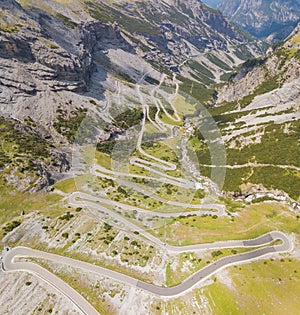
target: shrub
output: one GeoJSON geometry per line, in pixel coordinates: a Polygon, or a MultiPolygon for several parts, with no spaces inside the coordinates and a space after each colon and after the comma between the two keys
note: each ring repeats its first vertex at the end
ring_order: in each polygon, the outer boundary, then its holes
{"type": "Polygon", "coordinates": [[[219,256],[223,254],[223,252],[219,250],[217,251],[215,251],[211,253],[211,256],[214,258],[219,256]]]}
{"type": "Polygon", "coordinates": [[[62,233],[62,237],[67,238],[68,238],[69,234],[66,232],[64,233],[62,233]]]}
{"type": "Polygon", "coordinates": [[[58,218],[61,220],[65,220],[69,221],[70,219],[74,217],[74,215],[69,212],[66,213],[66,214],[58,218]]]}
{"type": "Polygon", "coordinates": [[[7,224],[3,229],[4,231],[8,233],[9,232],[10,232],[19,226],[22,223],[19,221],[12,221],[12,222],[7,224]]]}
{"type": "Polygon", "coordinates": [[[112,228],[112,226],[108,224],[107,224],[105,221],[103,225],[104,231],[105,233],[109,232],[112,228]]]}

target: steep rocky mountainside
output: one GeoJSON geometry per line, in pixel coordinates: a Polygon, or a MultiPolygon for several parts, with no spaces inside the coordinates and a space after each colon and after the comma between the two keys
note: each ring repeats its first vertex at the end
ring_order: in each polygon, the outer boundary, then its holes
{"type": "MultiPolygon", "coordinates": [[[[30,176],[23,170],[29,162],[31,153],[34,157],[32,171],[45,174],[58,174],[68,169],[65,161],[69,146],[74,140],[81,122],[88,116],[94,121],[109,122],[111,118],[111,97],[117,89],[122,89],[144,77],[146,84],[157,84],[163,72],[171,79],[176,72],[181,83],[180,89],[191,92],[203,102],[213,97],[213,90],[205,87],[221,81],[237,65],[261,52],[256,42],[251,42],[218,12],[213,10],[196,0],[182,1],[138,1],[132,2],[80,1],[12,0],[3,0],[0,4],[1,8],[0,25],[0,113],[4,117],[3,128],[9,133],[9,128],[19,128],[21,139],[26,138],[28,129],[32,141],[32,134],[48,147],[44,151],[58,158],[49,163],[43,155],[35,155],[33,146],[27,151],[25,161],[19,163],[18,152],[7,151],[1,167],[6,170],[8,182],[17,185],[18,179],[23,178],[28,180],[19,187],[30,187],[36,182],[36,176],[30,176]],[[15,167],[8,167],[7,160],[14,161],[15,167]],[[26,175],[17,175],[20,170],[26,175]]],[[[2,137],[1,141],[4,145],[8,140],[2,137]]],[[[49,182],[49,175],[44,182],[49,182]]],[[[101,127],[97,132],[101,134],[101,127]]]]}
{"type": "Polygon", "coordinates": [[[219,92],[217,102],[220,103],[224,102],[240,101],[247,96],[255,93],[260,88],[263,83],[270,82],[269,91],[283,86],[283,84],[299,80],[300,73],[299,70],[300,66],[299,51],[300,47],[299,34],[300,25],[299,24],[291,35],[282,45],[278,46],[270,47],[265,56],[257,59],[250,59],[244,64],[237,74],[234,74],[232,80],[230,80],[228,84],[225,84],[219,92]]]}
{"type": "MultiPolygon", "coordinates": [[[[172,71],[178,72],[185,77],[207,85],[219,80],[221,75],[229,71],[234,66],[256,53],[257,47],[248,42],[246,38],[218,13],[209,9],[200,2],[192,0],[184,4],[180,2],[136,2],[134,6],[127,3],[120,3],[113,6],[100,1],[78,2],[74,1],[71,5],[63,5],[54,1],[20,1],[23,7],[15,1],[1,1],[2,10],[6,13],[1,16],[1,35],[0,52],[2,75],[1,83],[2,87],[0,96],[2,113],[22,119],[30,115],[35,122],[39,122],[51,129],[50,121],[54,121],[59,101],[49,101],[59,93],[87,95],[101,99],[101,95],[92,88],[96,78],[90,79],[96,70],[95,63],[97,53],[107,54],[107,49],[126,51],[141,58],[160,72],[164,71],[172,77],[172,71]],[[113,24],[116,20],[119,25],[113,24]]],[[[113,72],[109,56],[106,61],[109,67],[105,70],[101,69],[102,81],[107,77],[107,72],[113,72]]],[[[115,72],[125,72],[125,75],[132,76],[130,69],[114,69],[115,72]]],[[[68,111],[74,110],[75,106],[68,106],[68,111]]],[[[83,100],[82,106],[87,107],[83,100]]]]}
{"type": "MultiPolygon", "coordinates": [[[[266,55],[256,59],[251,59],[246,62],[227,84],[219,88],[214,107],[209,110],[218,124],[222,134],[222,139],[226,145],[227,159],[227,177],[224,190],[234,192],[238,195],[242,192],[247,195],[251,189],[257,190],[274,189],[287,192],[295,200],[299,199],[300,183],[299,173],[300,169],[299,159],[300,153],[299,141],[300,135],[299,123],[300,119],[300,109],[299,105],[300,93],[300,25],[298,25],[290,37],[281,45],[269,49],[266,55]]],[[[199,156],[202,161],[205,157],[202,151],[199,156]]],[[[202,171],[208,173],[208,169],[204,167],[202,171]]]]}
{"type": "Polygon", "coordinates": [[[0,84],[1,141],[2,147],[1,168],[7,175],[3,176],[4,182],[10,184],[19,189],[39,190],[47,187],[53,183],[53,176],[60,178],[59,174],[69,170],[68,141],[72,141],[81,122],[85,116],[87,104],[91,104],[86,96],[79,99],[81,94],[86,92],[90,83],[90,77],[94,67],[91,53],[95,46],[106,40],[119,42],[121,36],[112,25],[105,25],[99,22],[88,22],[80,25],[57,13],[54,17],[38,8],[26,11],[15,1],[1,1],[1,8],[5,14],[1,14],[0,21],[0,67],[1,71],[0,84]]]}
{"type": "Polygon", "coordinates": [[[224,0],[216,7],[226,16],[236,23],[241,26],[251,34],[258,37],[269,37],[269,40],[283,39],[288,36],[300,19],[300,4],[299,0],[242,0],[224,0]]]}

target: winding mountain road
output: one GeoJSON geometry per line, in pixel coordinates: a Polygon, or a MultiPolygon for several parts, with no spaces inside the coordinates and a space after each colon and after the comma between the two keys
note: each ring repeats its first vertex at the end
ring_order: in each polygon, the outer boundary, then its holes
{"type": "MultiPolygon", "coordinates": [[[[156,173],[162,177],[157,177],[141,175],[128,173],[120,172],[113,170],[113,171],[103,167],[104,166],[96,165],[96,164],[91,166],[90,171],[93,174],[97,176],[110,175],[112,175],[116,177],[123,177],[136,178],[160,182],[173,185],[179,187],[189,189],[195,189],[196,185],[195,181],[188,179],[182,178],[178,178],[159,172],[156,173]]],[[[138,162],[139,164],[139,159],[137,157],[134,162],[136,166],[138,162]]],[[[145,168],[144,164],[142,168],[145,168]]]]}
{"type": "MultiPolygon", "coordinates": [[[[111,204],[109,200],[104,198],[96,197],[89,195],[77,192],[70,195],[68,200],[69,204],[75,207],[87,207],[91,211],[96,214],[103,212],[112,217],[119,222],[125,225],[129,230],[134,231],[138,231],[140,235],[151,241],[153,243],[160,247],[171,252],[181,252],[181,246],[172,246],[167,244],[163,242],[158,238],[154,236],[139,226],[128,220],[116,212],[109,209],[97,203],[98,202],[111,204]]],[[[154,212],[149,213],[155,216],[160,215],[163,217],[174,217],[180,215],[197,214],[197,210],[192,212],[172,213],[162,213],[162,214],[154,212]]],[[[132,206],[123,205],[117,202],[113,202],[113,205],[120,207],[121,205],[125,209],[138,212],[145,213],[145,210],[132,206]]],[[[206,247],[202,244],[198,244],[198,245],[184,246],[182,251],[195,251],[199,245],[199,248],[197,249],[201,250],[206,247]]],[[[202,215],[205,211],[200,210],[202,215]]],[[[114,226],[114,221],[110,223],[114,226]]]]}
{"type": "Polygon", "coordinates": [[[158,216],[164,218],[172,218],[180,216],[197,215],[213,215],[224,216],[226,209],[224,205],[218,204],[205,204],[201,205],[201,209],[197,210],[190,211],[174,212],[159,212],[155,211],[147,210],[134,206],[129,205],[98,196],[97,197],[92,195],[81,192],[76,192],[69,195],[68,200],[69,204],[75,207],[83,207],[92,208],[101,212],[105,212],[106,214],[110,215],[131,228],[133,228],[136,230],[140,230],[139,226],[127,220],[116,212],[109,209],[99,204],[100,203],[110,205],[124,209],[130,211],[135,211],[138,213],[145,214],[153,216],[158,216]],[[207,211],[203,209],[208,209],[207,211]]]}
{"type": "MultiPolygon", "coordinates": [[[[115,212],[101,205],[108,205],[155,216],[168,217],[174,217],[182,215],[190,215],[215,214],[220,216],[226,214],[224,205],[213,204],[205,205],[186,204],[167,200],[159,197],[154,198],[166,204],[189,208],[194,208],[199,210],[186,212],[166,213],[151,211],[128,205],[104,198],[94,196],[80,192],[75,192],[68,196],[69,204],[76,207],[81,206],[86,206],[99,212],[104,212],[128,227],[133,231],[139,231],[142,236],[169,252],[180,253],[201,250],[207,250],[227,248],[258,248],[243,253],[225,257],[209,264],[189,277],[181,283],[173,287],[162,287],[142,281],[124,274],[89,263],[82,261],[25,247],[16,247],[4,253],[2,260],[2,271],[7,272],[25,271],[33,274],[49,284],[69,299],[84,315],[100,315],[97,311],[84,297],[61,279],[38,264],[30,261],[26,261],[26,258],[44,259],[87,271],[137,288],[159,297],[176,297],[190,290],[223,268],[232,265],[256,260],[270,254],[286,252],[292,250],[292,242],[284,233],[277,231],[270,232],[254,239],[242,240],[221,241],[212,243],[190,245],[186,246],[174,246],[167,244],[115,212]],[[282,242],[278,245],[271,244],[277,240],[282,242]],[[215,209],[206,211],[202,208],[215,209]]],[[[137,92],[140,97],[144,114],[141,133],[137,145],[137,150],[150,161],[137,158],[131,158],[130,163],[162,176],[158,178],[126,174],[111,171],[99,166],[91,169],[95,175],[117,180],[122,184],[133,188],[147,195],[147,191],[134,184],[118,178],[122,176],[142,178],[149,180],[155,180],[183,187],[195,188],[195,182],[190,180],[177,178],[164,174],[160,171],[176,170],[177,166],[173,163],[168,162],[148,154],[141,147],[143,136],[145,129],[146,117],[160,130],[166,126],[158,117],[161,108],[166,116],[176,122],[181,120],[170,100],[170,104],[176,118],[172,117],[164,107],[163,103],[155,98],[155,89],[151,91],[157,107],[154,123],[150,118],[148,105],[143,103],[142,97],[137,84],[137,92]]],[[[179,92],[177,83],[175,95],[179,92]]],[[[163,76],[160,85],[165,78],[163,76]]]]}
{"type": "MultiPolygon", "coordinates": [[[[137,282],[137,287],[152,293],[159,296],[168,297],[172,297],[177,296],[189,290],[195,286],[200,282],[205,280],[218,271],[228,266],[244,262],[250,262],[269,254],[285,252],[291,250],[291,245],[289,240],[283,233],[277,232],[272,232],[264,236],[268,239],[270,237],[274,241],[278,239],[282,240],[282,244],[274,246],[266,247],[233,256],[229,256],[222,258],[215,262],[210,264],[194,274],[178,285],[173,287],[166,288],[160,287],[147,283],[140,281],[137,282]],[[276,233],[274,235],[271,233],[276,233]]],[[[255,241],[252,243],[257,244],[255,241]]]]}
{"type": "Polygon", "coordinates": [[[100,315],[89,302],[80,294],[69,285],[61,279],[36,263],[25,261],[16,262],[15,259],[19,257],[44,258],[53,261],[60,262],[64,263],[64,256],[53,255],[45,252],[40,252],[29,248],[23,247],[17,247],[4,254],[2,261],[2,270],[5,272],[24,271],[33,274],[42,280],[50,285],[59,292],[66,297],[77,307],[79,311],[86,315],[100,315]]]}
{"type": "Polygon", "coordinates": [[[239,254],[222,258],[208,265],[197,272],[178,285],[171,287],[162,287],[141,281],[130,276],[92,264],[66,257],[24,247],[17,247],[5,253],[2,259],[2,268],[4,272],[24,271],[34,274],[52,286],[72,301],[83,314],[90,315],[98,315],[98,312],[74,289],[59,278],[47,270],[36,263],[25,261],[15,261],[19,258],[35,258],[44,259],[82,269],[138,288],[160,297],[176,297],[190,290],[195,286],[220,270],[228,266],[240,263],[253,261],[269,254],[286,252],[292,249],[292,244],[288,237],[283,233],[278,231],[273,231],[255,239],[202,244],[203,248],[207,249],[220,248],[226,248],[234,246],[243,248],[250,247],[263,246],[280,239],[281,243],[278,245],[265,247],[239,254]]]}

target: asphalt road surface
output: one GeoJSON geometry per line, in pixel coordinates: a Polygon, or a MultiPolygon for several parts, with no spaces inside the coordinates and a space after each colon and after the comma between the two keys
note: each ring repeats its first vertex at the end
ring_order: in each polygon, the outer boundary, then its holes
{"type": "MultiPolygon", "coordinates": [[[[274,231],[252,240],[236,241],[241,243],[240,247],[259,246],[266,245],[276,240],[280,240],[282,244],[265,247],[244,253],[222,258],[215,262],[210,264],[194,274],[179,285],[172,287],[161,287],[144,282],[118,272],[88,263],[62,256],[48,253],[24,247],[17,247],[5,253],[2,259],[2,268],[5,272],[20,271],[25,271],[34,274],[51,285],[72,301],[84,314],[93,315],[98,313],[80,294],[59,278],[50,272],[35,263],[24,261],[14,261],[18,257],[28,257],[45,259],[78,268],[110,278],[141,289],[160,297],[173,297],[178,296],[193,288],[194,286],[208,278],[219,270],[228,266],[244,262],[249,262],[269,254],[289,251],[293,245],[285,234],[277,231],[274,231]]],[[[202,244],[208,249],[215,248],[215,243],[202,244]]],[[[230,242],[236,242],[230,240],[226,247],[230,246],[230,242]]]]}

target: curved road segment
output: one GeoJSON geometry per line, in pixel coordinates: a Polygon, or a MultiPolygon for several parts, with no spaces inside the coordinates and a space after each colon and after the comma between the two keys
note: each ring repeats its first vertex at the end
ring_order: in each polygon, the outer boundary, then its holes
{"type": "MultiPolygon", "coordinates": [[[[136,230],[143,236],[157,245],[163,247],[167,250],[173,252],[193,251],[198,250],[206,249],[206,244],[199,244],[188,246],[174,246],[166,244],[159,239],[137,225],[129,221],[117,213],[97,203],[98,202],[107,203],[122,207],[125,209],[145,213],[145,210],[136,207],[118,203],[104,198],[97,197],[87,194],[79,192],[71,194],[68,198],[68,203],[75,207],[86,207],[92,211],[92,209],[96,209],[94,213],[99,213],[103,212],[111,216],[118,221],[128,227],[132,230],[136,230]]],[[[202,210],[198,211],[177,213],[159,213],[148,211],[146,212],[155,215],[159,215],[163,217],[173,217],[177,215],[199,214],[210,213],[209,211],[207,212],[202,210]]],[[[232,246],[224,246],[223,247],[224,243],[228,244],[228,242],[219,242],[217,248],[228,247],[236,247],[236,241],[232,241],[232,246]]],[[[214,205],[216,206],[220,206],[220,211],[224,209],[221,205],[214,205]]],[[[243,246],[243,244],[239,243],[238,246],[243,246]]],[[[205,205],[208,206],[214,206],[212,205],[205,205]]]]}
{"type": "Polygon", "coordinates": [[[263,246],[280,239],[282,243],[278,245],[260,248],[252,251],[222,258],[215,262],[210,264],[197,272],[180,284],[173,287],[161,287],[141,281],[127,275],[85,262],[62,256],[32,249],[24,247],[17,247],[5,253],[2,259],[2,269],[7,272],[14,271],[24,271],[32,273],[51,285],[74,303],[83,314],[90,315],[95,315],[99,313],[75,290],[55,275],[35,263],[24,261],[15,261],[16,258],[21,257],[41,258],[68,265],[76,268],[80,268],[93,273],[110,278],[141,289],[160,297],[174,297],[180,295],[193,288],[194,286],[203,281],[219,270],[228,266],[239,263],[252,261],[269,254],[285,252],[291,250],[292,246],[291,242],[284,233],[277,231],[273,231],[255,239],[202,244],[205,249],[222,248],[234,246],[239,247],[250,247],[263,246]]]}
{"type": "MultiPolygon", "coordinates": [[[[17,247],[4,254],[2,261],[2,270],[6,272],[19,271],[23,271],[31,273],[35,275],[50,285],[70,300],[83,314],[88,315],[100,315],[89,302],[80,294],[69,285],[61,279],[50,272],[44,268],[35,263],[25,261],[19,262],[14,262],[15,257],[33,257],[40,258],[47,257],[51,254],[36,251],[29,248],[23,247],[17,247]]],[[[55,259],[50,259],[58,262],[63,262],[63,257],[58,255],[55,259]]]]}
{"type": "Polygon", "coordinates": [[[124,203],[122,203],[98,196],[94,196],[83,192],[74,192],[69,195],[68,200],[69,204],[76,206],[87,206],[89,202],[99,202],[105,204],[116,206],[131,211],[136,211],[141,213],[150,215],[154,216],[167,217],[175,217],[181,215],[185,216],[190,215],[199,215],[208,214],[222,216],[226,216],[226,209],[224,205],[218,204],[201,204],[197,205],[193,204],[187,204],[186,207],[193,209],[199,209],[197,210],[177,212],[163,212],[147,210],[134,206],[129,205],[124,203]],[[205,210],[203,209],[213,209],[211,210],[205,210]]]}
{"type": "MultiPolygon", "coordinates": [[[[154,236],[138,226],[124,218],[119,214],[108,209],[95,202],[109,201],[109,200],[78,192],[70,194],[68,201],[69,204],[75,207],[81,206],[83,207],[87,207],[90,209],[94,209],[97,211],[104,212],[109,215],[110,215],[131,229],[137,231],[146,238],[151,241],[155,244],[162,247],[166,250],[170,252],[174,252],[178,253],[201,250],[214,249],[228,248],[245,247],[256,247],[264,245],[269,243],[273,241],[279,235],[285,235],[280,232],[273,232],[266,234],[254,239],[248,240],[242,240],[222,241],[206,244],[200,244],[180,246],[170,245],[163,242],[158,238],[154,236]]],[[[150,213],[158,215],[165,217],[170,217],[182,215],[197,214],[197,211],[190,212],[174,213],[158,213],[149,211],[150,213]]],[[[128,210],[145,211],[139,208],[131,206],[126,205],[128,210]]]]}

